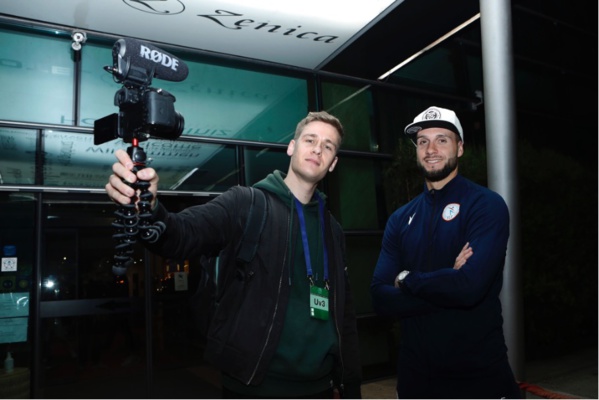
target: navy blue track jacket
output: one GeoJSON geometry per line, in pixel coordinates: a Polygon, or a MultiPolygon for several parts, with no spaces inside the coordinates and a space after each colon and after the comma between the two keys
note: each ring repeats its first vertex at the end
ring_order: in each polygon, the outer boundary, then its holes
{"type": "Polygon", "coordinates": [[[399,370],[406,369],[431,378],[474,377],[495,365],[507,362],[507,351],[503,334],[503,321],[499,295],[502,285],[502,276],[509,234],[509,215],[507,205],[500,195],[470,181],[459,174],[440,190],[427,190],[394,212],[388,220],[384,234],[382,248],[371,283],[371,292],[374,308],[379,315],[400,317],[399,370]],[[474,254],[460,270],[453,269],[456,257],[467,242],[471,244],[474,254]],[[394,288],[394,278],[403,270],[411,271],[400,288],[394,288]]]}

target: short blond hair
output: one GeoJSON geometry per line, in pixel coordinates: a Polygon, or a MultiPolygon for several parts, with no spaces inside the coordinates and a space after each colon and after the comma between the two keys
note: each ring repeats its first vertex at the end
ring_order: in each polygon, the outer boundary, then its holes
{"type": "Polygon", "coordinates": [[[295,131],[294,140],[298,139],[306,125],[312,122],[317,121],[323,122],[329,124],[334,127],[337,131],[340,137],[340,145],[343,140],[344,134],[344,129],[339,119],[325,111],[319,111],[317,112],[309,112],[307,116],[298,123],[295,131]]]}

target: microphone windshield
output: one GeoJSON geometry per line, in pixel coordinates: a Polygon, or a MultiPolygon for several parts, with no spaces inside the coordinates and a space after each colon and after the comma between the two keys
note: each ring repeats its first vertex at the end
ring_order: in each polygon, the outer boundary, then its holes
{"type": "MultiPolygon", "coordinates": [[[[188,67],[183,61],[151,44],[136,39],[128,38],[122,38],[117,40],[113,47],[113,73],[119,81],[126,80],[137,74],[140,68],[146,71],[150,82],[153,77],[164,80],[177,82],[185,80],[188,74],[188,67]]],[[[149,82],[144,82],[145,84],[149,84],[149,82]]],[[[135,80],[136,76],[131,79],[135,80]]]]}

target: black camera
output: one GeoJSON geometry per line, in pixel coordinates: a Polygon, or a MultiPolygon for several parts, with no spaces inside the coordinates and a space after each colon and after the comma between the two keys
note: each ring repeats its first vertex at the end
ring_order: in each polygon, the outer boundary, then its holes
{"type": "Polygon", "coordinates": [[[176,81],[183,80],[187,75],[187,68],[184,63],[173,56],[149,44],[133,39],[118,39],[113,48],[113,65],[104,67],[105,70],[111,73],[116,81],[123,84],[122,88],[115,93],[114,104],[119,107],[119,112],[99,119],[94,122],[94,144],[98,145],[117,138],[121,138],[127,143],[132,143],[134,139],[141,141],[147,140],[151,136],[169,140],[175,140],[181,135],[184,128],[184,117],[174,109],[175,97],[167,91],[150,87],[151,82],[153,77],[176,81]]]}
{"type": "Polygon", "coordinates": [[[110,115],[95,121],[94,126],[94,143],[98,145],[120,136],[126,143],[131,143],[134,138],[143,141],[153,136],[169,140],[176,140],[181,134],[184,127],[184,117],[174,109],[175,97],[168,92],[160,89],[148,88],[143,89],[122,87],[115,95],[115,103],[119,108],[119,113],[110,115]]]}

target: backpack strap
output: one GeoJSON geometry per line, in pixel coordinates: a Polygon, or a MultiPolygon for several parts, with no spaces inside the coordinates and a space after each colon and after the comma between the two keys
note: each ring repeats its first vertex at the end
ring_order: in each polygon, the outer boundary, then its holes
{"type": "Polygon", "coordinates": [[[247,221],[243,234],[240,245],[237,252],[237,262],[249,263],[254,257],[258,246],[261,233],[265,224],[267,213],[267,207],[266,196],[262,190],[251,187],[249,187],[251,194],[251,203],[247,221]]]}

